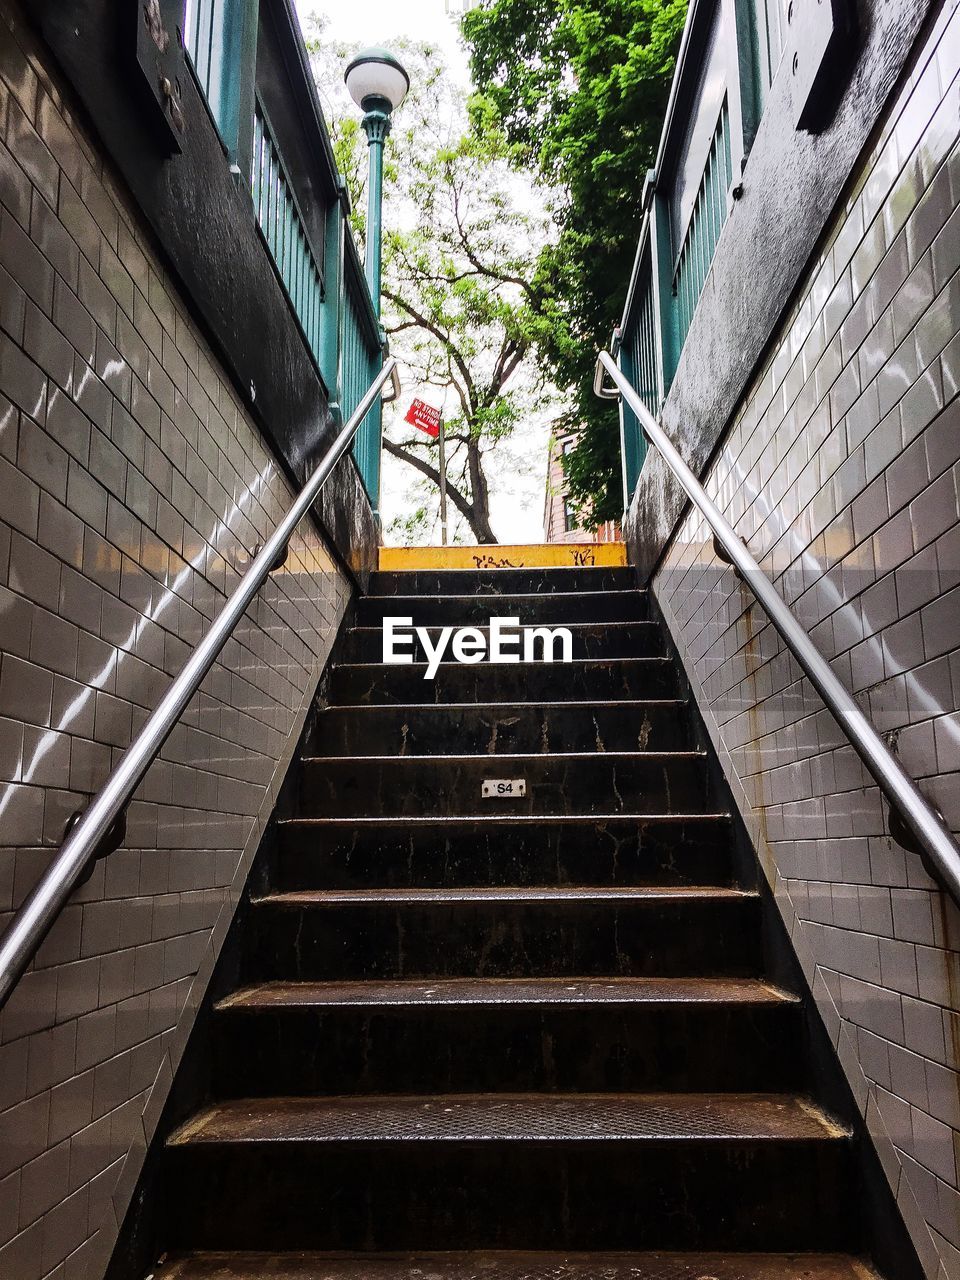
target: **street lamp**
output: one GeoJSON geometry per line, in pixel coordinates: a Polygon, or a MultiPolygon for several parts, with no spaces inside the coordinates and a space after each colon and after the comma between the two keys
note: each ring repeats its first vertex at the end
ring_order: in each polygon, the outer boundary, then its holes
{"type": "Polygon", "coordinates": [[[368,138],[369,159],[368,201],[365,258],[365,273],[376,312],[379,318],[381,299],[381,219],[384,142],[391,129],[391,114],[403,101],[409,89],[409,76],[397,58],[385,49],[373,48],[362,51],[350,62],[345,73],[345,82],[352,99],[364,111],[363,126],[368,138]]]}

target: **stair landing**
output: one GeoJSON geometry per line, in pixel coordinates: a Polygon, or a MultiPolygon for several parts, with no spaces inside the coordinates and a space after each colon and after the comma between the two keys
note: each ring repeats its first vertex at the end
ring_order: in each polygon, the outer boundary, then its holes
{"type": "Polygon", "coordinates": [[[505,568],[621,567],[627,564],[625,546],[622,542],[594,543],[590,542],[574,543],[563,543],[428,547],[381,547],[379,551],[379,570],[384,571],[403,571],[457,569],[479,570],[505,568]]]}

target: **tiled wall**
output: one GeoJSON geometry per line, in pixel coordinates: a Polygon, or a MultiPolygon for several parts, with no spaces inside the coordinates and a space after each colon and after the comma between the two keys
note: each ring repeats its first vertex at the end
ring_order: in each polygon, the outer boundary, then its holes
{"type": "MultiPolygon", "coordinates": [[[[960,281],[960,13],[954,1],[944,7],[800,290],[709,471],[707,486],[891,746],[956,829],[960,829],[960,281]]],[[[705,525],[689,512],[678,529],[653,586],[820,1005],[929,1275],[960,1277],[960,967],[960,917],[911,856],[886,837],[884,808],[859,761],[743,586],[716,560],[705,525]]]]}
{"type": "MultiPolygon", "coordinates": [[[[3,923],[49,861],[69,817],[100,784],[236,583],[248,549],[264,539],[292,498],[267,446],[220,373],[125,199],[12,14],[0,3],[0,906],[3,923]]],[[[100,1278],[182,1046],[347,599],[348,586],[315,529],[305,522],[283,570],[271,578],[149,774],[129,812],[128,840],[74,897],[0,1021],[0,1275],[6,1280],[100,1278]]]]}

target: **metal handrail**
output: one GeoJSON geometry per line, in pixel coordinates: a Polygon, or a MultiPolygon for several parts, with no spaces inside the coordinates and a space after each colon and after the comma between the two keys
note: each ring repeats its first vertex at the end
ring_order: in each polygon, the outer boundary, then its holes
{"type": "Polygon", "coordinates": [[[388,359],[277,528],[251,562],[242,579],[187,662],[130,745],[108,779],[73,826],[50,865],[17,912],[0,940],[0,1008],[4,1005],[72,893],[124,815],[126,806],[272,568],[281,560],[292,535],[317,498],[319,492],[389,379],[395,399],[401,390],[396,359],[388,359]]]}
{"type": "Polygon", "coordinates": [[[608,352],[598,355],[594,378],[594,393],[605,400],[623,397],[650,440],[713,531],[716,546],[748,586],[888,800],[892,810],[915,841],[925,868],[956,901],[960,904],[960,847],[943,819],[917,787],[823,657],[793,612],[789,609],[750,551],[697,479],[608,352]]]}

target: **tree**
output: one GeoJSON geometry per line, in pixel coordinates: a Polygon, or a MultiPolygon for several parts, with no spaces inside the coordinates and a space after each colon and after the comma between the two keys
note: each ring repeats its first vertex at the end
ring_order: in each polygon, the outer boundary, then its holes
{"type": "Polygon", "coordinates": [[[572,395],[569,426],[584,427],[577,447],[565,457],[571,495],[592,525],[620,516],[622,504],[616,412],[591,394],[596,350],[606,345],[621,313],[641,222],[640,197],[645,175],[653,162],[686,9],[686,0],[486,0],[463,17],[462,29],[468,44],[477,92],[470,109],[479,128],[502,127],[515,163],[531,166],[560,193],[555,210],[559,235],[543,251],[537,275],[550,286],[541,307],[550,318],[538,350],[546,373],[572,395]]]}
{"type": "MultiPolygon", "coordinates": [[[[527,415],[541,413],[551,401],[551,390],[531,355],[543,338],[544,317],[537,303],[537,262],[550,228],[527,178],[517,174],[510,146],[499,128],[480,122],[471,130],[466,93],[453,83],[436,49],[408,43],[399,51],[411,74],[411,94],[397,113],[385,153],[383,322],[392,346],[420,388],[444,395],[449,499],[480,544],[498,541],[491,525],[489,458],[527,415]]],[[[367,144],[353,107],[346,104],[336,88],[352,49],[327,45],[320,39],[310,43],[339,166],[350,184],[356,229],[362,240],[367,144]]],[[[435,443],[412,428],[397,432],[395,423],[384,436],[384,450],[405,462],[432,485],[439,485],[435,443]]]]}

